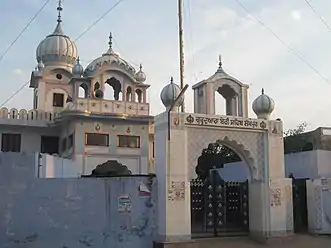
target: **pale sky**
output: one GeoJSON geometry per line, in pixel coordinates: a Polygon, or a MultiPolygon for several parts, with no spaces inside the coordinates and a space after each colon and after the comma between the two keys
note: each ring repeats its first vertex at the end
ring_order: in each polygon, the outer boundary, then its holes
{"type": "MultiPolygon", "coordinates": [[[[303,0],[239,0],[253,15],[257,16],[275,33],[310,63],[314,70],[292,53],[262,25],[252,18],[233,0],[184,0],[185,70],[185,82],[191,86],[197,82],[212,75],[217,70],[219,53],[223,58],[223,68],[230,74],[250,86],[249,97],[251,103],[261,93],[261,87],[265,88],[265,92],[275,100],[276,107],[272,118],[280,118],[284,121],[285,129],[293,127],[306,120],[310,130],[320,126],[331,126],[331,78],[328,83],[316,74],[315,69],[325,78],[329,79],[331,75],[330,65],[331,55],[331,33],[303,0]]],[[[162,87],[168,83],[172,75],[177,83],[179,79],[177,0],[126,0],[112,11],[76,43],[82,63],[85,67],[91,60],[98,57],[107,50],[109,31],[113,33],[115,43],[114,50],[137,68],[141,62],[147,75],[147,83],[151,85],[148,98],[151,103],[151,114],[155,115],[164,109],[159,97],[162,87]]],[[[57,0],[52,0],[13,47],[0,62],[3,88],[0,92],[1,103],[28,81],[32,70],[36,67],[35,51],[39,42],[54,30],[57,17],[57,0]]],[[[8,0],[0,2],[0,18],[1,24],[0,54],[5,50],[46,0],[8,0]]],[[[72,0],[64,0],[63,5],[64,10],[62,14],[64,32],[74,40],[100,16],[118,0],[96,0],[92,1],[72,0]]],[[[32,89],[26,87],[7,104],[8,108],[32,108],[32,89]]],[[[311,0],[311,3],[322,17],[331,25],[331,17],[329,13],[331,6],[331,0],[311,0]]],[[[193,112],[193,92],[190,87],[186,94],[186,111],[193,112]]],[[[224,102],[220,95],[217,104],[218,113],[222,115],[224,102]]],[[[255,116],[250,107],[250,117],[255,116]]]]}

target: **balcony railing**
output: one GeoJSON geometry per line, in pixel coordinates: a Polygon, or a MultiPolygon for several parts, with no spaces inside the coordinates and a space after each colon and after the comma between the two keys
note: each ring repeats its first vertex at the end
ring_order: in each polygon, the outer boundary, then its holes
{"type": "Polygon", "coordinates": [[[86,99],[78,99],[76,103],[73,104],[73,109],[81,111],[87,111],[97,113],[120,114],[147,116],[149,115],[149,103],[127,102],[111,100],[86,99]]]}
{"type": "Polygon", "coordinates": [[[13,108],[9,110],[4,107],[0,109],[0,124],[12,124],[25,125],[30,123],[44,125],[53,121],[57,114],[49,112],[42,111],[36,110],[29,110],[23,109],[19,110],[15,108],[13,108]]]}

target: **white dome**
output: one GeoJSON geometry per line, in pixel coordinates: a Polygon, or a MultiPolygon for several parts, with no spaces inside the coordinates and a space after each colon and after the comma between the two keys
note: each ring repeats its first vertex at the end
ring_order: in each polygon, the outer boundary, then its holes
{"type": "Polygon", "coordinates": [[[82,76],[84,72],[84,68],[83,67],[80,63],[79,57],[78,57],[76,62],[72,70],[73,75],[76,76],[80,77],[82,76]]]}
{"type": "Polygon", "coordinates": [[[140,65],[140,69],[139,70],[136,74],[135,76],[136,80],[140,83],[144,83],[146,80],[146,75],[142,70],[142,65],[140,65]]]}
{"type": "Polygon", "coordinates": [[[62,10],[61,3],[60,1],[57,9],[59,13],[58,16],[57,25],[53,33],[49,35],[43,40],[39,44],[36,50],[36,58],[38,62],[42,61],[45,65],[45,66],[52,65],[64,64],[67,66],[72,67],[78,57],[78,51],[76,46],[74,42],[68,36],[64,35],[61,24],[62,20],[61,19],[61,12],[62,10]]]}
{"type": "Polygon", "coordinates": [[[126,72],[131,76],[134,77],[136,71],[134,67],[132,66],[126,61],[119,56],[119,54],[115,53],[112,48],[112,36],[110,32],[109,41],[109,48],[107,52],[105,53],[100,57],[94,60],[86,67],[85,72],[84,71],[85,76],[90,76],[97,70],[101,67],[106,66],[114,66],[114,67],[126,72]]]}
{"type": "MultiPolygon", "coordinates": [[[[171,82],[162,89],[160,96],[162,102],[166,108],[172,107],[171,106],[179,95],[181,91],[180,87],[176,84],[173,83],[173,78],[171,78],[171,82]]],[[[184,101],[184,97],[183,96],[177,104],[177,106],[180,106],[183,102],[184,101]]]]}
{"type": "Polygon", "coordinates": [[[41,71],[42,71],[45,66],[43,62],[41,61],[39,61],[37,67],[38,70],[41,71]]]}
{"type": "Polygon", "coordinates": [[[264,89],[262,89],[262,91],[261,95],[257,97],[254,101],[252,105],[252,108],[257,117],[261,119],[268,119],[270,115],[273,111],[275,107],[275,103],[273,99],[264,93],[264,89]]]}

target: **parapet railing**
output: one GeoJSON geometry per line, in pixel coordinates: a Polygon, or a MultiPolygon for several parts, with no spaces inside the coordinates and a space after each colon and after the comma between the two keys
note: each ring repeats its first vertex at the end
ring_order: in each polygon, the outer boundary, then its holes
{"type": "Polygon", "coordinates": [[[9,110],[4,107],[0,109],[0,121],[1,119],[14,120],[18,120],[37,121],[41,121],[50,122],[54,120],[54,118],[58,115],[55,113],[48,112],[37,110],[29,110],[23,109],[19,110],[15,108],[13,108],[9,110]]]}

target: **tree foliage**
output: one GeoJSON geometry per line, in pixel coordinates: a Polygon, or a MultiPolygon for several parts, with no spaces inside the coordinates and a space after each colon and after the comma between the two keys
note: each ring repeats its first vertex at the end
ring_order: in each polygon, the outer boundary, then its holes
{"type": "Polygon", "coordinates": [[[240,157],[231,149],[226,146],[221,145],[217,143],[212,143],[208,145],[208,148],[202,150],[202,154],[201,155],[198,159],[196,169],[196,175],[197,173],[199,179],[206,179],[209,175],[209,171],[212,169],[223,168],[224,164],[241,161],[240,157]]]}
{"type": "Polygon", "coordinates": [[[305,135],[301,135],[305,133],[307,126],[307,122],[302,122],[304,123],[299,124],[296,128],[290,129],[284,132],[284,154],[293,153],[309,150],[312,150],[312,145],[311,143],[307,141],[307,137],[305,135]]]}
{"type": "Polygon", "coordinates": [[[289,129],[288,130],[284,132],[284,136],[287,137],[292,136],[296,136],[301,134],[305,132],[307,127],[307,124],[308,123],[304,122],[300,124],[296,127],[297,128],[289,129]]]}
{"type": "Polygon", "coordinates": [[[130,170],[124,165],[115,160],[109,160],[104,163],[97,165],[95,169],[93,169],[91,174],[90,175],[82,176],[85,177],[108,177],[121,176],[130,175],[132,174],[130,170]]]}

